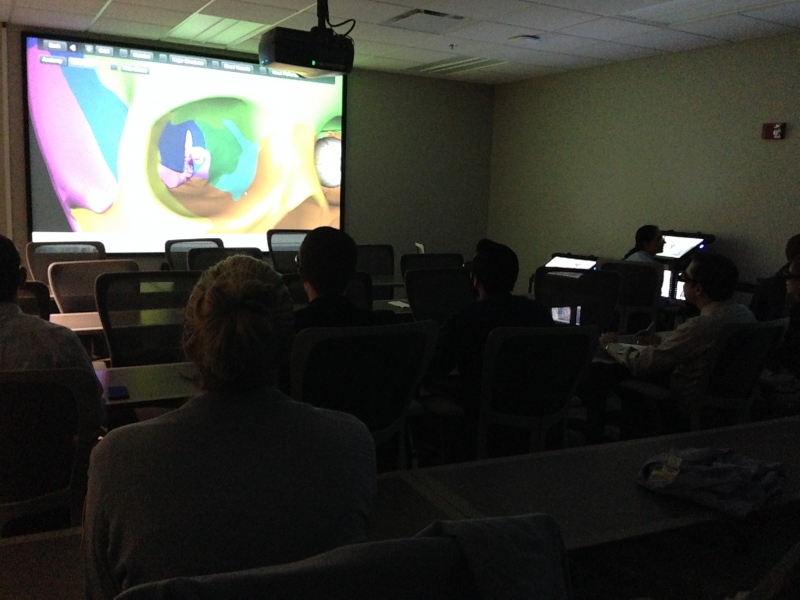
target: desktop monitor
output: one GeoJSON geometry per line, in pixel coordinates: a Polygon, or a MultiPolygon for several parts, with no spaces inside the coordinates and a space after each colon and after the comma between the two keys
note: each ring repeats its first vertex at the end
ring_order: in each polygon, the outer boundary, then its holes
{"type": "Polygon", "coordinates": [[[581,306],[573,307],[565,306],[567,307],[555,307],[551,308],[551,315],[554,322],[567,325],[580,325],[581,315],[581,306]],[[573,319],[573,308],[574,310],[574,322],[573,319]]]}
{"type": "Polygon", "coordinates": [[[597,261],[592,259],[559,255],[557,255],[552,257],[550,261],[544,265],[545,267],[552,268],[563,268],[589,270],[595,268],[597,261]]]}
{"type": "Polygon", "coordinates": [[[685,283],[686,282],[678,281],[677,280],[675,290],[675,298],[678,300],[686,300],[684,289],[685,283]]]}
{"type": "Polygon", "coordinates": [[[656,256],[669,260],[678,260],[683,258],[693,251],[703,249],[710,243],[714,241],[714,236],[708,236],[700,233],[690,234],[685,234],[671,231],[663,233],[664,243],[664,249],[656,256]]]}
{"type": "Polygon", "coordinates": [[[661,288],[661,296],[664,298],[674,298],[680,300],[685,300],[684,287],[684,281],[678,281],[675,275],[675,272],[671,270],[665,269],[664,271],[661,288]],[[674,296],[672,295],[674,289],[674,296]],[[674,288],[673,285],[673,279],[674,283],[674,288]]]}
{"type": "Polygon", "coordinates": [[[300,247],[308,232],[307,230],[271,230],[267,232],[267,239],[269,251],[274,266],[277,271],[281,273],[290,273],[296,271],[297,267],[295,260],[299,252],[300,247]]]}
{"type": "Polygon", "coordinates": [[[661,296],[664,298],[670,298],[671,296],[672,283],[673,275],[673,271],[665,269],[663,273],[662,283],[661,288],[661,296]]]}

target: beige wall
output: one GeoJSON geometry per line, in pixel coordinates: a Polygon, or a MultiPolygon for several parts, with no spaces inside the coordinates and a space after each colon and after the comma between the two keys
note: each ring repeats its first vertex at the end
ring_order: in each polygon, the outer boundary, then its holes
{"type": "Polygon", "coordinates": [[[557,250],[619,258],[632,244],[636,227],[653,222],[664,228],[714,233],[719,241],[713,247],[738,261],[744,281],[772,273],[783,263],[783,245],[788,237],[800,230],[800,68],[800,35],[791,35],[663,56],[496,87],[488,234],[518,249],[525,278],[557,250]],[[761,123],[778,121],[789,123],[788,139],[781,141],[760,140],[761,123]]]}
{"type": "Polygon", "coordinates": [[[488,209],[493,90],[489,86],[357,70],[348,78],[346,180],[347,200],[345,227],[361,243],[392,243],[397,255],[414,251],[414,241],[424,242],[427,252],[460,252],[467,256],[474,251],[475,242],[485,234],[488,209]]]}

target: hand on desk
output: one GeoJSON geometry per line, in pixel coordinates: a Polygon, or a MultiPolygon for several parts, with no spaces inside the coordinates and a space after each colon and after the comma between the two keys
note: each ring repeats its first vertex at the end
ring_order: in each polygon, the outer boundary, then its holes
{"type": "Polygon", "coordinates": [[[606,332],[601,335],[599,339],[600,347],[605,349],[610,343],[616,343],[618,340],[618,334],[615,332],[606,332]]]}

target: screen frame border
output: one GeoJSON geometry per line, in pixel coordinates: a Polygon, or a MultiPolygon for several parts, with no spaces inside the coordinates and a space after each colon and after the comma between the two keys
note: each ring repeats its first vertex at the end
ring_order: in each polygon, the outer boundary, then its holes
{"type": "MultiPolygon", "coordinates": [[[[21,156],[24,165],[25,187],[25,225],[27,242],[32,241],[33,229],[31,154],[30,144],[31,122],[29,106],[27,68],[27,37],[52,37],[69,42],[84,43],[88,42],[128,47],[134,49],[175,52],[212,59],[231,60],[259,65],[258,56],[254,54],[210,46],[177,43],[154,39],[145,40],[92,32],[84,32],[23,25],[19,25],[14,30],[14,34],[18,36],[19,59],[17,63],[21,94],[21,104],[20,111],[23,140],[21,156]]],[[[348,76],[343,74],[342,89],[342,143],[339,218],[339,229],[346,232],[346,173],[348,105],[348,76]]],[[[111,252],[106,256],[132,256],[155,257],[163,254],[163,252],[111,252]]],[[[12,93],[9,81],[9,100],[12,93]]],[[[264,246],[266,247],[266,230],[264,236],[264,246]]],[[[13,57],[9,56],[8,64],[12,62],[13,57]]],[[[9,135],[9,147],[13,144],[9,135]]],[[[15,42],[8,39],[9,45],[15,42]]]]}

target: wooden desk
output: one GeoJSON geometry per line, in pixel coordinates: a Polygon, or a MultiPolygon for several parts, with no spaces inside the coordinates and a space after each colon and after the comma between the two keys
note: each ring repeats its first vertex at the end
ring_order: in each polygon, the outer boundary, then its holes
{"type": "Polygon", "coordinates": [[[108,398],[109,387],[127,386],[129,398],[117,400],[107,399],[107,406],[127,406],[136,407],[172,404],[197,395],[201,391],[194,378],[195,366],[189,362],[114,368],[96,371],[97,376],[103,387],[104,398],[108,398]]]}
{"type": "Polygon", "coordinates": [[[720,513],[685,500],[656,495],[635,483],[638,472],[649,457],[675,448],[698,447],[723,447],[759,459],[782,462],[787,470],[786,489],[772,501],[772,505],[783,506],[800,500],[800,417],[791,418],[699,432],[557,451],[552,452],[409,471],[408,480],[417,492],[438,506],[445,504],[465,518],[505,516],[542,512],[552,515],[560,525],[567,549],[574,550],[725,518],[720,513]]]}
{"type": "Polygon", "coordinates": [[[7,599],[69,600],[83,600],[85,587],[80,549],[81,539],[81,527],[30,535],[7,538],[0,540],[0,598],[7,599]]]}
{"type": "MultiPolygon", "coordinates": [[[[184,320],[184,307],[179,308],[173,308],[121,311],[114,311],[111,316],[114,327],[141,327],[182,324],[184,320]]],[[[81,312],[77,313],[55,313],[50,316],[51,322],[67,327],[79,335],[94,335],[103,333],[102,323],[98,312],[81,312]]]]}
{"type": "Polygon", "coordinates": [[[373,286],[386,287],[400,288],[404,287],[404,280],[399,276],[395,275],[377,276],[371,276],[373,286]]]}
{"type": "Polygon", "coordinates": [[[67,327],[80,336],[84,336],[102,334],[103,330],[98,312],[64,313],[56,313],[50,314],[50,321],[57,324],[67,327]]]}

